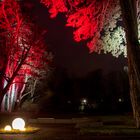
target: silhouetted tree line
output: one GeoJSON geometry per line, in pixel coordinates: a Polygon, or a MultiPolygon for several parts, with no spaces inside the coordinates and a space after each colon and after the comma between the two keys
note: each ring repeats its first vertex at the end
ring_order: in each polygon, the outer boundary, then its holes
{"type": "Polygon", "coordinates": [[[55,112],[79,112],[79,107],[83,98],[87,99],[87,103],[86,107],[85,112],[90,113],[119,113],[131,111],[130,99],[129,94],[129,87],[128,76],[126,72],[124,71],[113,71],[106,75],[103,74],[101,69],[96,70],[89,73],[84,77],[70,77],[65,69],[61,68],[57,68],[53,70],[52,70],[50,74],[46,78],[42,79],[38,85],[35,90],[36,99],[34,101],[35,104],[38,104],[39,108],[40,111],[55,112]]]}

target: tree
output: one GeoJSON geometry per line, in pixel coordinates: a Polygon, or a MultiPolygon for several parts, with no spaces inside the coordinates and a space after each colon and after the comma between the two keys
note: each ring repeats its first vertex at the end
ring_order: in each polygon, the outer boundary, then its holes
{"type": "MultiPolygon", "coordinates": [[[[126,3],[126,1],[122,1],[120,0],[121,7],[122,11],[122,14],[124,22],[126,35],[127,45],[128,64],[129,69],[129,73],[130,89],[130,96],[132,104],[133,112],[136,123],[137,128],[140,128],[140,96],[139,98],[140,90],[140,66],[139,62],[140,58],[139,56],[140,52],[140,48],[138,40],[138,31],[137,16],[137,12],[136,1],[130,0],[126,3]]],[[[138,1],[137,5],[138,3],[138,7],[139,6],[139,2],[138,1]]]]}
{"type": "Polygon", "coordinates": [[[140,28],[140,2],[137,0],[121,0],[119,1],[113,0],[60,0],[56,1],[52,0],[39,0],[48,7],[52,18],[53,18],[60,12],[66,14],[67,20],[67,26],[71,26],[75,28],[74,35],[74,39],[77,41],[88,40],[87,45],[91,53],[94,51],[100,53],[102,52],[107,53],[112,53],[112,55],[117,57],[122,54],[128,58],[129,73],[130,89],[130,95],[133,111],[134,116],[136,123],[138,129],[140,126],[140,105],[139,101],[140,101],[139,97],[140,91],[140,76],[139,53],[139,36],[138,32],[140,28]]]}
{"type": "Polygon", "coordinates": [[[125,35],[121,25],[119,27],[118,24],[121,24],[122,20],[121,15],[120,17],[121,12],[120,10],[119,1],[111,0],[99,0],[101,1],[95,0],[61,0],[57,1],[49,0],[41,0],[41,4],[42,3],[48,7],[52,18],[53,18],[60,12],[64,12],[66,15],[67,21],[66,26],[69,26],[74,28],[75,29],[73,33],[74,37],[74,40],[78,42],[81,41],[88,40],[87,43],[87,48],[88,46],[90,52],[95,52],[102,53],[100,52],[108,53],[112,53],[112,55],[117,57],[121,54],[125,54],[123,55],[126,56],[126,47],[124,47],[125,37],[124,38],[125,35]]]}
{"type": "Polygon", "coordinates": [[[6,0],[1,2],[0,3],[0,30],[1,42],[0,46],[3,53],[1,61],[0,74],[0,80],[1,84],[0,89],[0,105],[2,108],[2,110],[7,110],[11,111],[13,109],[14,105],[16,102],[20,102],[21,97],[27,81],[30,76],[39,76],[39,70],[41,70],[45,69],[49,61],[49,53],[47,53],[45,45],[42,36],[46,33],[39,30],[30,20],[23,16],[21,12],[19,3],[16,1],[10,0],[6,0]]]}

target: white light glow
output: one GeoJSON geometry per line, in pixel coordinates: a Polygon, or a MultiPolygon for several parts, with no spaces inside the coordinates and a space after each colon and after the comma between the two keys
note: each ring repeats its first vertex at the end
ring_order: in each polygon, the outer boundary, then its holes
{"type": "Polygon", "coordinates": [[[20,131],[26,131],[26,128],[22,128],[24,129],[20,129],[20,131]]]}
{"type": "Polygon", "coordinates": [[[22,131],[25,130],[25,121],[21,118],[17,118],[13,120],[12,125],[13,129],[17,129],[22,131]]]}
{"type": "Polygon", "coordinates": [[[86,100],[85,98],[81,100],[82,104],[87,104],[87,98],[86,100]]]}
{"type": "Polygon", "coordinates": [[[4,129],[6,131],[11,131],[12,129],[10,125],[6,125],[4,129]]]}
{"type": "Polygon", "coordinates": [[[122,99],[120,98],[117,100],[120,102],[122,102],[122,99]]]}
{"type": "Polygon", "coordinates": [[[83,103],[87,103],[87,100],[85,99],[83,99],[83,103]]]}

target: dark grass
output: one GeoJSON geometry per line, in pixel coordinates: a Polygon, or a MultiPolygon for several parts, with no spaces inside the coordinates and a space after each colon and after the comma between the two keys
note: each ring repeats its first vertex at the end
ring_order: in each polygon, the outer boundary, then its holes
{"type": "Polygon", "coordinates": [[[27,139],[36,140],[46,140],[46,138],[50,140],[53,139],[62,139],[67,140],[79,137],[98,136],[136,136],[140,137],[140,130],[135,127],[134,121],[132,115],[119,115],[99,116],[96,115],[96,116],[80,114],[81,115],[71,114],[64,114],[66,115],[61,114],[57,115],[55,114],[51,114],[51,116],[43,114],[38,114],[36,115],[32,113],[31,114],[27,113],[19,113],[15,112],[17,113],[7,114],[0,114],[0,126],[2,126],[2,124],[7,124],[16,117],[20,117],[25,118],[26,121],[27,119],[27,125],[29,125],[31,124],[28,124],[28,120],[32,118],[45,117],[50,117],[63,119],[73,119],[71,118],[77,119],[77,123],[68,126],[68,124],[62,124],[65,126],[63,126],[60,124],[33,124],[34,127],[38,127],[38,125],[41,129],[41,130],[33,135],[31,135],[29,134],[27,139]],[[66,131],[67,129],[68,131],[68,132],[66,131]],[[55,131],[57,130],[58,132],[55,131]]]}
{"type": "Polygon", "coordinates": [[[138,129],[135,127],[129,127],[125,125],[126,126],[109,126],[95,127],[97,128],[93,127],[88,127],[80,128],[80,134],[83,135],[88,134],[98,136],[112,136],[110,135],[115,136],[140,136],[140,129],[138,129]]]}

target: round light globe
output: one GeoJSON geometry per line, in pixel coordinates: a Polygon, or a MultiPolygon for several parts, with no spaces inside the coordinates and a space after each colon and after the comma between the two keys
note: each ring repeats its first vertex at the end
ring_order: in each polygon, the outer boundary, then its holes
{"type": "Polygon", "coordinates": [[[6,125],[4,128],[5,131],[11,131],[12,129],[10,125],[6,125]]]}
{"type": "Polygon", "coordinates": [[[21,118],[17,118],[13,120],[12,125],[13,129],[24,130],[25,125],[25,121],[21,118]]]}

